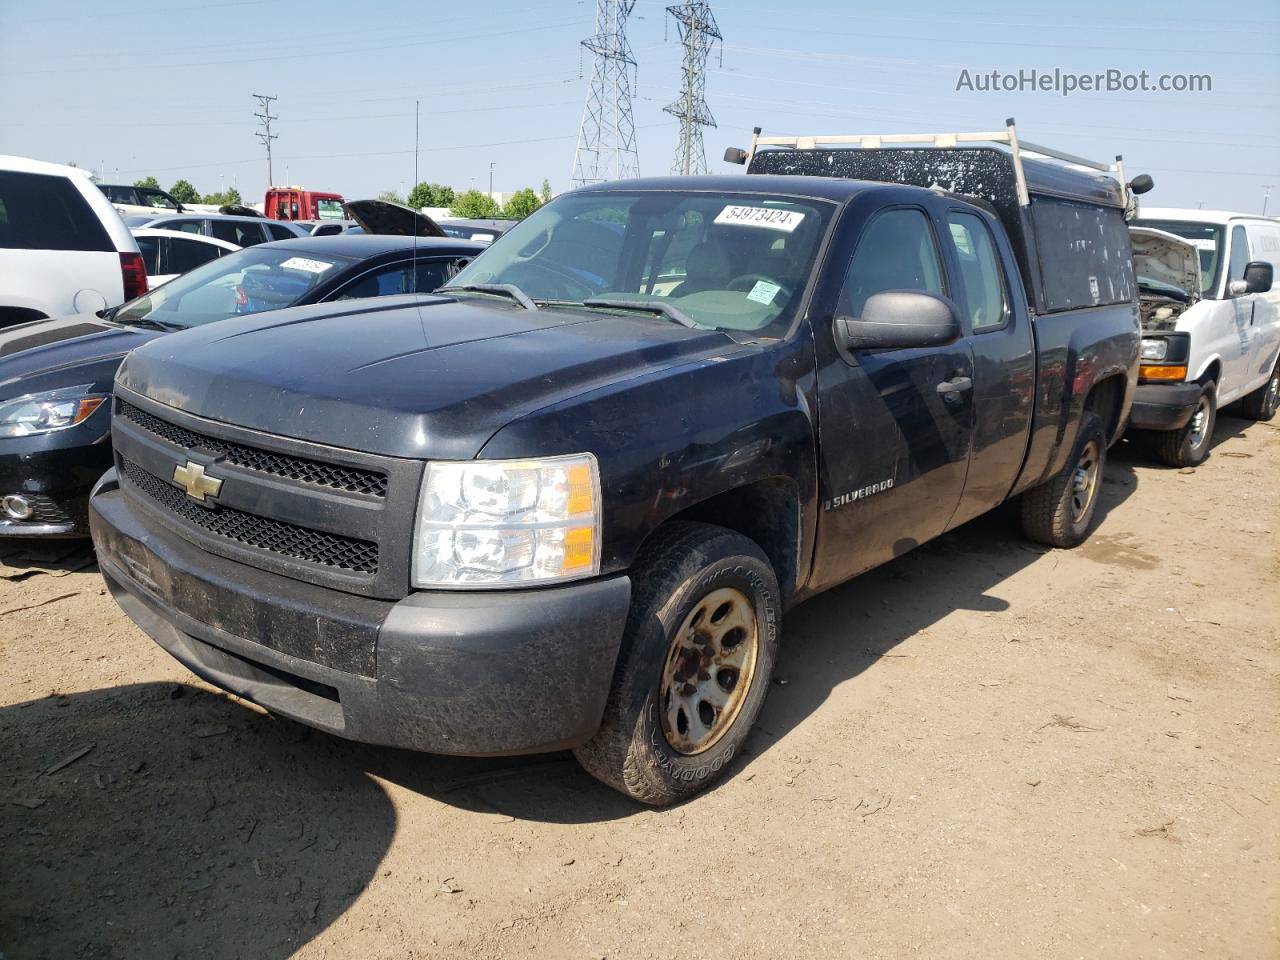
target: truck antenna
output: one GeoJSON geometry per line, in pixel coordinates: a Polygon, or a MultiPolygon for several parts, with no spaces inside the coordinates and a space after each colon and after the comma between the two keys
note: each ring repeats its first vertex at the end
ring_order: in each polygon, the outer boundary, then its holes
{"type": "MultiPolygon", "coordinates": [[[[415,99],[415,135],[413,188],[411,188],[410,197],[417,187],[419,172],[419,114],[420,100],[415,99]]],[[[412,285],[413,292],[417,294],[417,261],[418,233],[417,208],[415,208],[415,215],[412,222],[413,240],[411,261],[413,274],[412,285]]]]}

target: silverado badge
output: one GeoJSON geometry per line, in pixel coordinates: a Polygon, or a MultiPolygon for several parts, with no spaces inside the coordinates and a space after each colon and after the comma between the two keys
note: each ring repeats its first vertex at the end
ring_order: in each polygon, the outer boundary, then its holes
{"type": "Polygon", "coordinates": [[[198,501],[203,502],[207,496],[217,496],[222,486],[223,480],[206,475],[203,465],[188,460],[185,465],[181,464],[175,466],[173,477],[174,482],[183,487],[188,495],[198,501]]]}

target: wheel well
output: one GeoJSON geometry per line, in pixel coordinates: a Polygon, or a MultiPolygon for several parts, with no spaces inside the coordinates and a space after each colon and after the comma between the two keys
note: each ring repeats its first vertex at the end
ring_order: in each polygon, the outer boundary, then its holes
{"type": "Polygon", "coordinates": [[[799,498],[794,482],[784,478],[774,478],[755,482],[717,495],[693,505],[667,519],[665,523],[676,521],[697,521],[717,525],[735,531],[756,543],[768,558],[775,572],[785,603],[795,592],[798,573],[799,523],[799,498]]]}
{"type": "Polygon", "coordinates": [[[1221,374],[1221,364],[1219,360],[1215,359],[1210,364],[1196,382],[1203,385],[1211,381],[1218,384],[1221,374]]]}
{"type": "Polygon", "coordinates": [[[1095,384],[1085,400],[1083,409],[1096,414],[1102,419],[1109,444],[1115,439],[1119,424],[1119,420],[1126,381],[1124,375],[1113,375],[1095,384]]]}

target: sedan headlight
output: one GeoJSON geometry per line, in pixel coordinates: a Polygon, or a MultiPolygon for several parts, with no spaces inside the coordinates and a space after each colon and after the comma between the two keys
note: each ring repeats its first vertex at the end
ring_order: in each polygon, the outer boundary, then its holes
{"type": "Polygon", "coordinates": [[[422,486],[415,529],[412,581],[416,588],[472,588],[518,586],[575,579],[598,574],[600,551],[600,489],[597,463],[591,453],[531,460],[454,462],[430,462],[422,486]]]}
{"type": "Polygon", "coordinates": [[[1162,338],[1144,338],[1141,342],[1141,360],[1156,362],[1165,360],[1168,355],[1169,340],[1162,338]]]}
{"type": "Polygon", "coordinates": [[[106,401],[107,395],[90,393],[92,383],[32,394],[0,402],[0,437],[20,437],[50,432],[75,426],[86,419],[106,401]]]}

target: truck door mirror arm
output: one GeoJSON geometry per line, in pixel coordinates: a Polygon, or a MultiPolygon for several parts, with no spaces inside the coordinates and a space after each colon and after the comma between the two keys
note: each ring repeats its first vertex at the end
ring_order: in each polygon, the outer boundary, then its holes
{"type": "Polygon", "coordinates": [[[956,341],[962,335],[958,311],[951,299],[922,291],[894,290],[875,294],[867,298],[861,317],[839,316],[834,320],[834,332],[837,339],[846,349],[855,350],[944,346],[956,341]]]}

